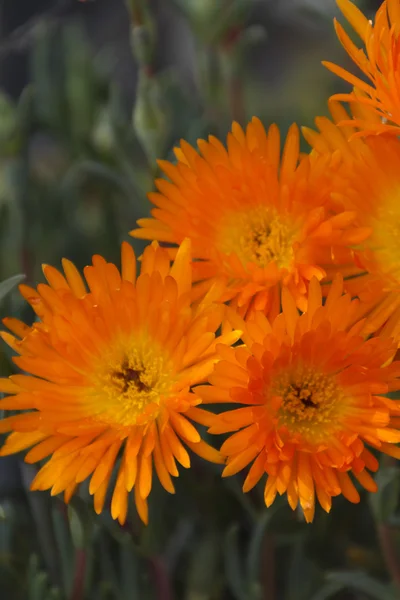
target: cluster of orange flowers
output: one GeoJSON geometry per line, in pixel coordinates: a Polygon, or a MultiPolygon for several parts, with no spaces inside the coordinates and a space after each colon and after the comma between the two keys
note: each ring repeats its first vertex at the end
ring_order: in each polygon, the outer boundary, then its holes
{"type": "Polygon", "coordinates": [[[337,23],[338,38],[369,83],[333,64],[325,65],[354,86],[351,94],[333,96],[329,102],[332,118],[316,118],[317,130],[302,129],[312,149],[308,155],[299,154],[300,134],[296,126],[291,127],[281,153],[279,129],[273,124],[267,132],[255,117],[244,130],[234,122],[226,147],[215,137],[199,141],[197,150],[183,140],[175,152],[177,163],[159,161],[166,178],[156,180],[157,191],[148,195],[154,207],[151,219],[141,219],[132,236],[151,241],[142,255],[140,275],[136,275],[136,258],[130,244],[122,244],[121,270],[96,255],[82,277],[73,264],[65,259],[62,272],[45,265],[46,284],[19,288],[39,318],[31,327],[13,318],[4,319],[9,332],[1,335],[18,355],[14,362],[25,372],[0,381],[1,408],[14,413],[0,422],[0,432],[11,432],[1,451],[2,456],[30,448],[24,459],[30,464],[47,459],[34,478],[32,489],[63,493],[67,503],[79,485],[88,478],[96,512],[101,512],[112,484],[111,516],[123,523],[127,517],[129,493],[133,490],[138,514],[147,523],[153,468],[166,491],[174,493],[173,477],[178,476],[178,463],[187,469],[191,464],[188,449],[207,460],[225,465],[221,476],[231,476],[250,466],[242,488],[246,493],[265,476],[265,505],[284,493],[293,509],[299,504],[307,521],[312,521],[317,498],[324,511],[331,510],[332,497],[342,494],[352,503],[360,500],[356,482],[373,493],[378,488],[370,473],[379,469],[376,450],[400,459],[400,402],[389,398],[388,393],[400,390],[400,361],[395,360],[400,337],[400,0],[385,0],[372,23],[348,0],[337,0],[342,12],[363,43],[360,50],[337,23]],[[218,451],[203,440],[195,423],[207,427],[210,434],[229,434],[218,451]],[[208,405],[226,405],[215,414],[208,405]]]}

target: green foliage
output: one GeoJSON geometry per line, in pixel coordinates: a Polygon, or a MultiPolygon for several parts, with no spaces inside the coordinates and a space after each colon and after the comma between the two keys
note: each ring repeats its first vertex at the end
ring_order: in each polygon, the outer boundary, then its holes
{"type": "Polygon", "coordinates": [[[233,30],[240,28],[241,24],[245,21],[252,4],[244,0],[223,0],[219,5],[211,0],[173,0],[188,19],[197,38],[204,44],[216,44],[224,39],[233,30]]]}
{"type": "Polygon", "coordinates": [[[27,579],[27,600],[61,600],[62,596],[59,590],[55,588],[50,588],[49,583],[49,578],[48,574],[40,570],[39,565],[39,559],[37,555],[32,554],[29,560],[27,579]]]}
{"type": "Polygon", "coordinates": [[[329,583],[313,597],[312,600],[322,600],[333,597],[340,591],[347,589],[355,590],[364,594],[372,600],[394,600],[398,597],[398,593],[393,590],[388,585],[384,585],[364,573],[363,572],[334,572],[327,574],[326,578],[329,583]]]}
{"type": "Polygon", "coordinates": [[[387,522],[394,513],[398,505],[400,490],[400,480],[398,467],[392,466],[382,466],[376,476],[376,481],[378,485],[378,491],[375,495],[371,496],[371,505],[376,519],[378,523],[387,522]]]}
{"type": "MultiPolygon", "coordinates": [[[[233,117],[243,123],[255,113],[267,124],[277,120],[284,130],[294,119],[310,124],[315,113],[324,114],[330,79],[319,65],[320,58],[332,57],[333,31],[323,6],[310,10],[310,3],[299,3],[299,15],[315,16],[326,40],[320,52],[303,41],[306,36],[297,20],[283,47],[284,28],[269,15],[256,21],[256,3],[249,0],[173,0],[194,40],[193,88],[183,84],[177,68],[157,69],[160,25],[146,0],[127,0],[131,49],[137,65],[138,81],[133,105],[106,68],[113,58],[105,52],[96,57],[83,28],[70,23],[55,27],[45,20],[37,25],[30,60],[30,81],[17,102],[0,93],[0,304],[3,316],[10,314],[32,322],[34,316],[14,289],[25,277],[29,285],[42,281],[41,263],[58,264],[64,255],[82,268],[96,252],[118,263],[119,246],[137,219],[150,213],[146,196],[157,173],[156,157],[172,158],[173,147],[182,136],[190,142],[212,133],[224,137],[233,117]],[[253,68],[251,60],[263,53],[267,75],[253,68]]],[[[341,498],[335,499],[329,517],[318,510],[313,525],[308,525],[280,499],[267,510],[259,488],[244,496],[240,475],[221,483],[220,470],[195,459],[193,469],[179,477],[176,496],[171,498],[155,483],[150,500],[151,521],[147,528],[140,523],[131,499],[126,526],[114,522],[106,510],[100,517],[94,513],[91,497],[83,484],[67,509],[60,498],[51,498],[49,494],[28,491],[36,468],[1,458],[0,467],[0,584],[4,600],[390,600],[400,597],[379,545],[378,529],[383,523],[393,533],[394,551],[400,565],[399,541],[396,532],[400,480],[397,467],[383,465],[377,476],[379,492],[354,507],[341,498]],[[11,492],[10,475],[18,474],[19,487],[11,492]]],[[[1,376],[16,372],[9,351],[2,345],[0,360],[1,376]]],[[[131,241],[140,255],[144,244],[131,241]]]]}
{"type": "Polygon", "coordinates": [[[11,292],[14,288],[16,286],[24,280],[25,276],[23,275],[15,275],[5,280],[0,283],[0,303],[7,295],[7,294],[11,292]]]}

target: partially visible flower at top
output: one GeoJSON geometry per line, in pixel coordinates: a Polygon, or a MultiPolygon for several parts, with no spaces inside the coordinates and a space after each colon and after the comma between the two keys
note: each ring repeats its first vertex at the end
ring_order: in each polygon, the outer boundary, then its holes
{"type": "Polygon", "coordinates": [[[329,62],[322,63],[330,70],[354,86],[353,92],[346,94],[336,94],[331,99],[349,102],[353,113],[353,123],[359,130],[356,135],[388,133],[399,135],[400,117],[400,0],[385,0],[377,11],[374,22],[369,21],[361,11],[349,0],[336,0],[345,17],[364,43],[365,50],[359,48],[355,45],[339,23],[335,19],[335,27],[339,40],[351,58],[368,79],[369,83],[352,74],[341,67],[329,62]]]}
{"type": "Polygon", "coordinates": [[[232,311],[229,317],[235,325],[243,328],[245,345],[232,348],[219,346],[220,359],[209,379],[211,385],[202,385],[195,388],[205,403],[237,403],[241,407],[214,415],[210,433],[232,433],[221,447],[221,452],[228,458],[223,477],[234,475],[251,464],[242,490],[248,492],[267,474],[264,496],[267,507],[272,504],[277,494],[287,494],[288,502],[293,510],[300,504],[308,523],[313,520],[317,498],[324,511],[330,512],[333,497],[341,494],[353,503],[359,502],[360,496],[353,482],[354,477],[367,491],[376,492],[377,486],[369,472],[378,470],[378,462],[369,447],[400,459],[400,448],[396,445],[400,440],[400,402],[389,399],[383,394],[400,389],[400,362],[391,362],[397,346],[391,339],[372,338],[367,341],[359,334],[363,322],[350,326],[359,302],[342,293],[342,278],[337,276],[323,305],[320,283],[314,278],[310,284],[308,310],[300,316],[293,298],[287,288],[282,291],[283,312],[271,323],[260,311],[245,323],[232,311]]]}
{"type": "Polygon", "coordinates": [[[90,477],[89,492],[94,495],[94,506],[97,513],[102,512],[112,472],[120,454],[119,467],[111,502],[111,516],[124,524],[128,508],[128,494],[133,488],[138,512],[144,523],[148,520],[147,499],[151,491],[153,466],[163,487],[170,493],[175,493],[171,476],[178,476],[177,462],[186,468],[191,465],[186,446],[209,461],[222,462],[219,453],[204,442],[190,420],[198,420],[207,425],[208,413],[196,407],[202,400],[191,391],[191,386],[204,380],[211,370],[216,357],[215,345],[219,342],[231,343],[236,341],[240,333],[229,331],[219,337],[214,336],[222,320],[223,305],[212,303],[217,290],[211,290],[202,303],[195,306],[190,301],[191,283],[190,244],[187,239],[181,244],[172,267],[167,253],[155,242],[144,250],[140,275],[136,279],[136,260],[132,247],[125,242],[122,246],[122,272],[99,256],[93,256],[93,265],[85,268],[85,281],[71,262],[63,260],[64,274],[49,266],[43,268],[49,285],[39,284],[37,290],[21,285],[21,292],[41,320],[30,327],[13,318],[5,319],[5,324],[15,335],[2,332],[2,338],[20,355],[13,360],[26,374],[0,380],[0,390],[11,395],[0,401],[0,409],[25,412],[0,420],[0,433],[11,431],[1,451],[2,456],[31,448],[24,460],[31,463],[50,457],[31,483],[34,490],[51,489],[52,496],[64,491],[64,499],[68,502],[79,483],[90,477]]]}
{"type": "Polygon", "coordinates": [[[198,141],[198,152],[184,140],[176,151],[177,165],[162,160],[158,163],[171,181],[159,178],[156,182],[159,192],[148,194],[155,207],[152,211],[153,218],[137,220],[140,228],[130,232],[134,237],[178,244],[187,236],[192,242],[194,280],[197,284],[194,289],[198,298],[205,293],[216,278],[225,277],[226,289],[220,300],[229,301],[244,315],[248,316],[257,309],[273,317],[280,311],[280,286],[288,287],[300,309],[306,310],[309,280],[314,276],[321,281],[325,276],[325,267],[338,257],[343,262],[352,262],[351,247],[369,236],[369,230],[354,228],[355,212],[347,211],[334,215],[329,211],[330,185],[338,165],[337,155],[329,153],[322,157],[301,157],[299,153],[299,132],[296,126],[290,127],[281,158],[279,129],[273,124],[267,134],[258,118],[253,118],[244,132],[236,122],[227,138],[227,150],[216,137],[198,141]]]}
{"type": "MultiPolygon", "coordinates": [[[[366,138],[354,138],[355,127],[339,125],[346,120],[348,115],[343,106],[331,100],[330,105],[333,121],[323,117],[316,118],[316,122],[319,132],[303,127],[303,134],[316,153],[323,155],[327,152],[339,151],[342,157],[342,161],[337,178],[332,184],[332,200],[344,209],[357,211],[358,216],[355,224],[361,228],[368,227],[372,230],[371,236],[354,249],[355,268],[346,274],[352,277],[345,282],[346,290],[359,297],[361,301],[359,316],[367,317],[362,332],[367,335],[375,333],[384,327],[385,335],[397,336],[400,331],[400,195],[400,140],[393,136],[370,136],[366,138]]],[[[331,277],[335,267],[330,272],[331,277]]]]}

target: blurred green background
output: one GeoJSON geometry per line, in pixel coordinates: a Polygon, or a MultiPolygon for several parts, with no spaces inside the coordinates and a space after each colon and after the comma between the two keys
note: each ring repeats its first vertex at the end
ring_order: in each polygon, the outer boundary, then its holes
{"type": "MultiPolygon", "coordinates": [[[[0,282],[1,315],[10,314],[31,321],[33,316],[12,288],[19,273],[32,285],[42,280],[41,262],[58,266],[63,255],[83,267],[95,252],[119,262],[119,245],[137,218],[148,215],[150,207],[145,194],[152,189],[157,157],[172,158],[172,149],[182,136],[191,142],[212,132],[223,140],[234,118],[244,125],[255,114],[267,125],[276,121],[285,133],[292,121],[311,126],[316,115],[325,114],[328,95],[345,87],[319,64],[322,58],[349,64],[334,35],[332,20],[338,11],[333,0],[126,0],[39,0],[0,0],[0,282]]],[[[241,491],[242,475],[220,481],[220,469],[194,458],[192,470],[180,473],[176,497],[171,497],[156,484],[150,498],[150,526],[142,527],[131,505],[127,526],[119,527],[106,512],[97,518],[85,486],[67,509],[60,498],[27,490],[37,468],[23,463],[20,456],[0,459],[0,596],[2,600],[117,600],[395,600],[400,598],[399,476],[397,466],[388,460],[378,474],[380,490],[374,497],[363,492],[361,505],[353,506],[342,498],[335,499],[331,516],[318,509],[313,525],[306,525],[300,514],[291,512],[284,498],[267,511],[260,488],[245,496],[241,491]]],[[[15,372],[6,345],[1,346],[0,365],[2,376],[15,372]]],[[[357,2],[372,15],[380,2],[357,2]]],[[[131,240],[139,254],[144,246],[131,240]]]]}

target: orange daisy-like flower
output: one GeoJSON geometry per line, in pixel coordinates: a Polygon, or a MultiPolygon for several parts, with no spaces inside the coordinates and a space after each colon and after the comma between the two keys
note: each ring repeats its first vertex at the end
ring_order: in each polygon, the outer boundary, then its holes
{"type": "Polygon", "coordinates": [[[332,497],[342,494],[352,502],[359,502],[360,497],[350,474],[367,490],[374,492],[378,487],[368,471],[377,471],[378,463],[368,446],[400,459],[400,448],[394,445],[400,441],[400,403],[381,395],[400,388],[400,362],[389,364],[397,346],[389,339],[373,338],[367,341],[359,334],[363,322],[349,327],[358,303],[348,295],[342,295],[343,281],[338,277],[334,282],[323,306],[320,284],[314,278],[310,285],[308,310],[300,316],[293,298],[285,288],[282,294],[283,312],[271,323],[260,311],[245,323],[234,313],[229,317],[243,328],[244,346],[232,348],[219,346],[220,359],[210,379],[211,386],[197,386],[195,391],[208,403],[239,403],[242,407],[215,415],[210,432],[219,433],[234,432],[221,447],[221,452],[228,457],[223,476],[233,475],[252,463],[243,487],[245,493],[255,486],[264,474],[268,474],[264,495],[266,505],[271,506],[277,494],[287,494],[289,504],[294,510],[299,502],[308,523],[314,519],[315,495],[325,511],[330,512],[332,497]]]}
{"type": "Polygon", "coordinates": [[[223,306],[212,302],[215,289],[197,307],[191,304],[190,244],[186,240],[181,246],[172,267],[167,252],[154,243],[144,251],[140,275],[136,278],[136,259],[130,244],[122,244],[122,272],[99,256],[93,257],[93,265],[85,268],[85,282],[71,262],[63,261],[64,275],[51,266],[43,267],[49,285],[41,284],[35,290],[23,285],[20,290],[41,320],[30,327],[15,319],[5,319],[5,324],[15,335],[2,333],[3,339],[20,355],[14,359],[16,364],[31,375],[16,375],[0,380],[0,390],[11,395],[0,401],[1,409],[28,411],[0,420],[0,432],[12,431],[1,451],[2,456],[32,447],[24,459],[32,464],[50,456],[33,481],[32,490],[51,489],[52,495],[63,492],[67,503],[78,484],[90,477],[89,491],[93,496],[96,513],[102,512],[109,483],[118,454],[121,458],[111,502],[111,515],[123,524],[127,516],[128,494],[133,488],[137,510],[144,523],[148,520],[147,499],[151,490],[153,465],[161,483],[168,492],[175,493],[171,476],[178,476],[176,461],[185,467],[191,466],[185,445],[208,461],[221,462],[220,454],[202,441],[190,418],[207,424],[207,412],[196,407],[202,400],[189,389],[194,384],[205,380],[216,359],[215,346],[217,342],[233,343],[239,337],[235,331],[216,338],[214,333],[221,323],[223,306]]]}
{"type": "Polygon", "coordinates": [[[391,132],[399,136],[400,117],[400,0],[385,0],[377,11],[374,24],[366,18],[360,10],[349,0],[336,0],[345,17],[364,43],[365,50],[358,48],[345,32],[342,26],[335,20],[335,27],[339,40],[351,58],[368,79],[370,83],[366,82],[342,68],[330,62],[322,63],[329,69],[340,77],[352,84],[354,88],[351,93],[334,95],[333,99],[350,102],[354,116],[353,123],[361,130],[357,135],[375,134],[391,132]]]}
{"type": "Polygon", "coordinates": [[[320,280],[325,277],[325,266],[338,254],[341,260],[351,260],[350,245],[357,243],[368,235],[369,231],[353,228],[355,213],[347,211],[332,217],[327,208],[330,196],[330,182],[337,166],[337,156],[331,154],[312,158],[299,156],[299,134],[296,126],[292,126],[288,134],[281,160],[279,129],[273,124],[267,134],[259,119],[253,118],[245,132],[235,122],[227,139],[227,149],[214,137],[198,141],[199,153],[183,140],[176,152],[177,166],[162,160],[159,164],[171,181],[159,178],[156,182],[159,192],[150,194],[150,200],[157,206],[152,211],[153,219],[139,219],[140,228],[131,232],[135,237],[177,244],[187,235],[192,241],[194,279],[197,283],[196,292],[199,298],[217,278],[223,276],[226,281],[226,290],[220,300],[232,302],[242,315],[258,309],[273,317],[280,311],[280,287],[285,286],[289,288],[299,308],[306,309],[309,280],[315,276],[320,280]]]}
{"type": "Polygon", "coordinates": [[[372,136],[365,138],[354,138],[355,128],[338,126],[348,116],[341,104],[331,101],[330,106],[334,121],[319,116],[316,120],[319,133],[304,127],[303,131],[307,140],[313,147],[315,152],[323,155],[327,152],[340,151],[342,158],[339,175],[332,184],[332,198],[343,208],[356,211],[358,215],[356,223],[361,228],[369,227],[372,233],[369,238],[354,248],[354,256],[357,267],[347,274],[355,276],[346,282],[346,289],[359,297],[362,302],[359,316],[367,317],[364,328],[364,333],[371,334],[385,327],[385,334],[397,336],[400,326],[400,253],[399,249],[400,229],[400,206],[399,202],[400,176],[400,139],[392,136],[372,136]]]}

